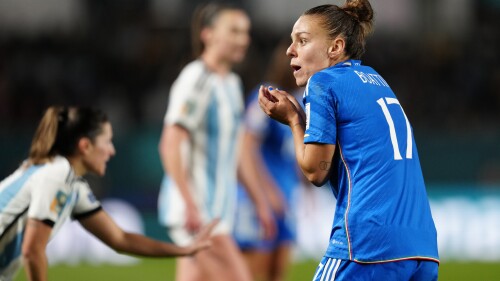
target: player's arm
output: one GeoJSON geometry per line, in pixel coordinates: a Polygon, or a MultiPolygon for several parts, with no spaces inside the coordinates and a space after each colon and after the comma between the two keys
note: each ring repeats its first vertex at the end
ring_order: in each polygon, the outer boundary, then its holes
{"type": "Polygon", "coordinates": [[[304,112],[296,100],[293,96],[283,91],[261,87],[259,91],[259,103],[264,112],[274,119],[284,124],[288,125],[291,129],[293,136],[296,157],[298,164],[306,178],[312,183],[317,186],[321,186],[328,180],[328,176],[335,149],[335,145],[329,144],[322,144],[316,143],[304,144],[305,124],[304,112]]]}
{"type": "Polygon", "coordinates": [[[180,193],[183,198],[186,205],[187,215],[186,227],[192,231],[198,230],[201,226],[201,222],[195,202],[190,192],[190,180],[186,160],[183,156],[186,146],[189,146],[190,136],[189,132],[184,128],[178,125],[169,125],[165,124],[163,130],[159,145],[159,151],[162,163],[169,176],[174,180],[179,189],[180,193]]]}
{"type": "Polygon", "coordinates": [[[255,178],[259,181],[259,185],[262,189],[265,196],[273,211],[277,214],[281,214],[284,212],[285,204],[282,192],[278,187],[275,181],[268,170],[261,155],[260,149],[262,145],[262,137],[248,130],[246,130],[243,137],[243,140],[241,156],[241,167],[242,175],[244,171],[248,175],[243,175],[251,178],[255,178]]]}
{"type": "Polygon", "coordinates": [[[259,154],[252,145],[256,143],[249,144],[249,134],[245,132],[244,137],[243,144],[239,159],[238,172],[238,176],[240,181],[243,185],[255,206],[256,212],[264,231],[264,235],[266,239],[270,239],[274,237],[276,233],[276,224],[269,205],[264,189],[269,188],[263,180],[263,173],[258,170],[262,170],[263,164],[255,162],[259,160],[254,158],[259,154]],[[256,166],[260,164],[260,168],[256,166]]]}
{"type": "Polygon", "coordinates": [[[186,247],[180,247],[170,243],[167,243],[152,239],[140,234],[131,233],[123,231],[105,211],[100,210],[95,213],[79,220],[82,226],[106,244],[118,252],[141,256],[154,257],[167,257],[191,255],[210,246],[210,242],[209,237],[213,228],[218,222],[216,219],[206,226],[202,228],[191,245],[186,247]]]}
{"type": "Polygon", "coordinates": [[[304,140],[305,124],[298,118],[294,118],[292,121],[291,126],[294,142],[296,157],[298,164],[306,178],[313,184],[316,186],[322,186],[327,181],[336,145],[315,143],[304,144],[304,140]]]}
{"type": "Polygon", "coordinates": [[[23,235],[22,252],[23,262],[27,278],[31,281],[47,280],[47,273],[48,263],[45,250],[49,240],[52,229],[50,225],[38,220],[29,218],[26,225],[24,236],[23,235]]]}

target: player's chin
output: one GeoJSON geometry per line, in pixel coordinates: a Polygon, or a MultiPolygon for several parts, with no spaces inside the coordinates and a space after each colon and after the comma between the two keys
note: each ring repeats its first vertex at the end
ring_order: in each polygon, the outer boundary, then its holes
{"type": "Polygon", "coordinates": [[[297,86],[302,87],[306,86],[308,77],[307,79],[300,71],[295,71],[294,70],[293,75],[295,78],[295,79],[297,86]]]}
{"type": "Polygon", "coordinates": [[[106,167],[105,165],[101,167],[96,167],[93,171],[95,174],[101,177],[105,175],[106,171],[106,167]]]}
{"type": "Polygon", "coordinates": [[[305,87],[307,83],[307,79],[305,79],[302,77],[296,77],[296,85],[299,87],[305,87]]]}
{"type": "Polygon", "coordinates": [[[233,63],[240,63],[244,60],[246,55],[246,51],[239,50],[241,51],[236,51],[232,53],[232,55],[231,59],[233,63]]]}

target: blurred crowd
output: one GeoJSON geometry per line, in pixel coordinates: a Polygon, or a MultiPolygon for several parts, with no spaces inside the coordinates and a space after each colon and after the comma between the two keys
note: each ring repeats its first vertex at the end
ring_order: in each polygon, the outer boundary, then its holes
{"type": "MultiPolygon", "coordinates": [[[[86,11],[84,24],[70,32],[56,29],[28,36],[11,32],[1,32],[0,38],[0,129],[6,130],[17,127],[21,124],[32,124],[40,115],[43,108],[50,104],[92,104],[104,107],[117,119],[128,127],[150,122],[158,123],[165,109],[169,86],[183,64],[190,59],[189,16],[185,17],[177,26],[160,24],[151,17],[150,1],[83,1],[86,11]]],[[[378,28],[369,42],[364,60],[378,69],[392,86],[404,104],[416,127],[425,128],[460,130],[494,125],[499,120],[500,110],[500,38],[499,27],[500,5],[495,1],[474,1],[473,25],[459,36],[437,32],[431,27],[418,29],[413,33],[395,35],[378,28]]],[[[265,27],[256,24],[252,32],[253,43],[245,64],[241,65],[239,70],[248,91],[261,77],[271,50],[283,36],[289,36],[286,30],[281,36],[265,27]]],[[[290,15],[290,23],[296,15],[290,15]]],[[[190,9],[186,6],[181,11],[190,9]]]]}
{"type": "MultiPolygon", "coordinates": [[[[108,112],[118,134],[146,127],[160,130],[168,99],[169,88],[182,66],[191,59],[189,31],[190,13],[199,1],[83,0],[78,2],[78,20],[69,28],[54,26],[32,32],[21,31],[0,19],[0,136],[9,136],[20,131],[31,132],[45,107],[52,104],[74,104],[98,106],[108,112]]],[[[368,42],[364,60],[382,74],[397,94],[414,126],[418,140],[419,132],[469,135],[473,133],[500,135],[500,59],[500,1],[492,0],[429,1],[397,1],[387,0],[376,3],[374,7],[382,22],[393,5],[410,5],[407,11],[416,8],[412,27],[402,31],[384,24],[376,25],[375,32],[368,42]],[[452,11],[454,5],[460,5],[465,12],[454,17],[452,11]]],[[[270,20],[264,21],[257,5],[264,1],[249,1],[239,0],[239,4],[248,9],[253,22],[251,47],[244,63],[238,66],[237,71],[242,76],[246,93],[262,80],[272,50],[283,37],[287,37],[298,14],[289,12],[291,8],[272,11],[261,10],[267,15],[274,13],[281,19],[279,24],[267,24],[270,20]]],[[[494,177],[500,162],[500,152],[493,152],[493,172],[486,170],[487,177],[494,177]]],[[[17,1],[0,0],[0,15],[12,14],[9,4],[17,1]]],[[[36,3],[24,0],[16,3],[36,3]]],[[[300,3],[306,7],[314,4],[300,3]]]]}

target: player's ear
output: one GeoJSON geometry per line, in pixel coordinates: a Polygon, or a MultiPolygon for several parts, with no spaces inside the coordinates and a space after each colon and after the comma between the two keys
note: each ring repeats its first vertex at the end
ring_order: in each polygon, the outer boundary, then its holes
{"type": "Polygon", "coordinates": [[[331,41],[330,45],[328,48],[328,55],[330,58],[331,59],[335,58],[343,54],[345,49],[345,40],[341,37],[339,36],[332,40],[331,41]]]}
{"type": "Polygon", "coordinates": [[[202,43],[203,41],[203,44],[207,45],[207,44],[210,40],[212,36],[212,29],[209,27],[205,27],[201,30],[200,37],[202,43]]]}
{"type": "Polygon", "coordinates": [[[77,147],[78,152],[84,155],[90,152],[90,151],[92,147],[92,143],[89,138],[83,137],[84,138],[80,138],[78,142],[77,147]]]}

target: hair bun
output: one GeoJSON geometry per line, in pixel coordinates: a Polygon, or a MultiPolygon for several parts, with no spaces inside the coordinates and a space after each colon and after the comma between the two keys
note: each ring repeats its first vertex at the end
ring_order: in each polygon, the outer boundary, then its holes
{"type": "Polygon", "coordinates": [[[345,12],[356,20],[360,23],[363,29],[363,34],[366,36],[372,32],[373,26],[374,13],[370,3],[368,0],[346,0],[345,4],[342,8],[344,12],[345,12]]]}
{"type": "Polygon", "coordinates": [[[367,22],[371,23],[373,21],[374,15],[371,5],[368,0],[346,0],[346,4],[342,7],[345,12],[358,20],[360,23],[367,22]]]}

